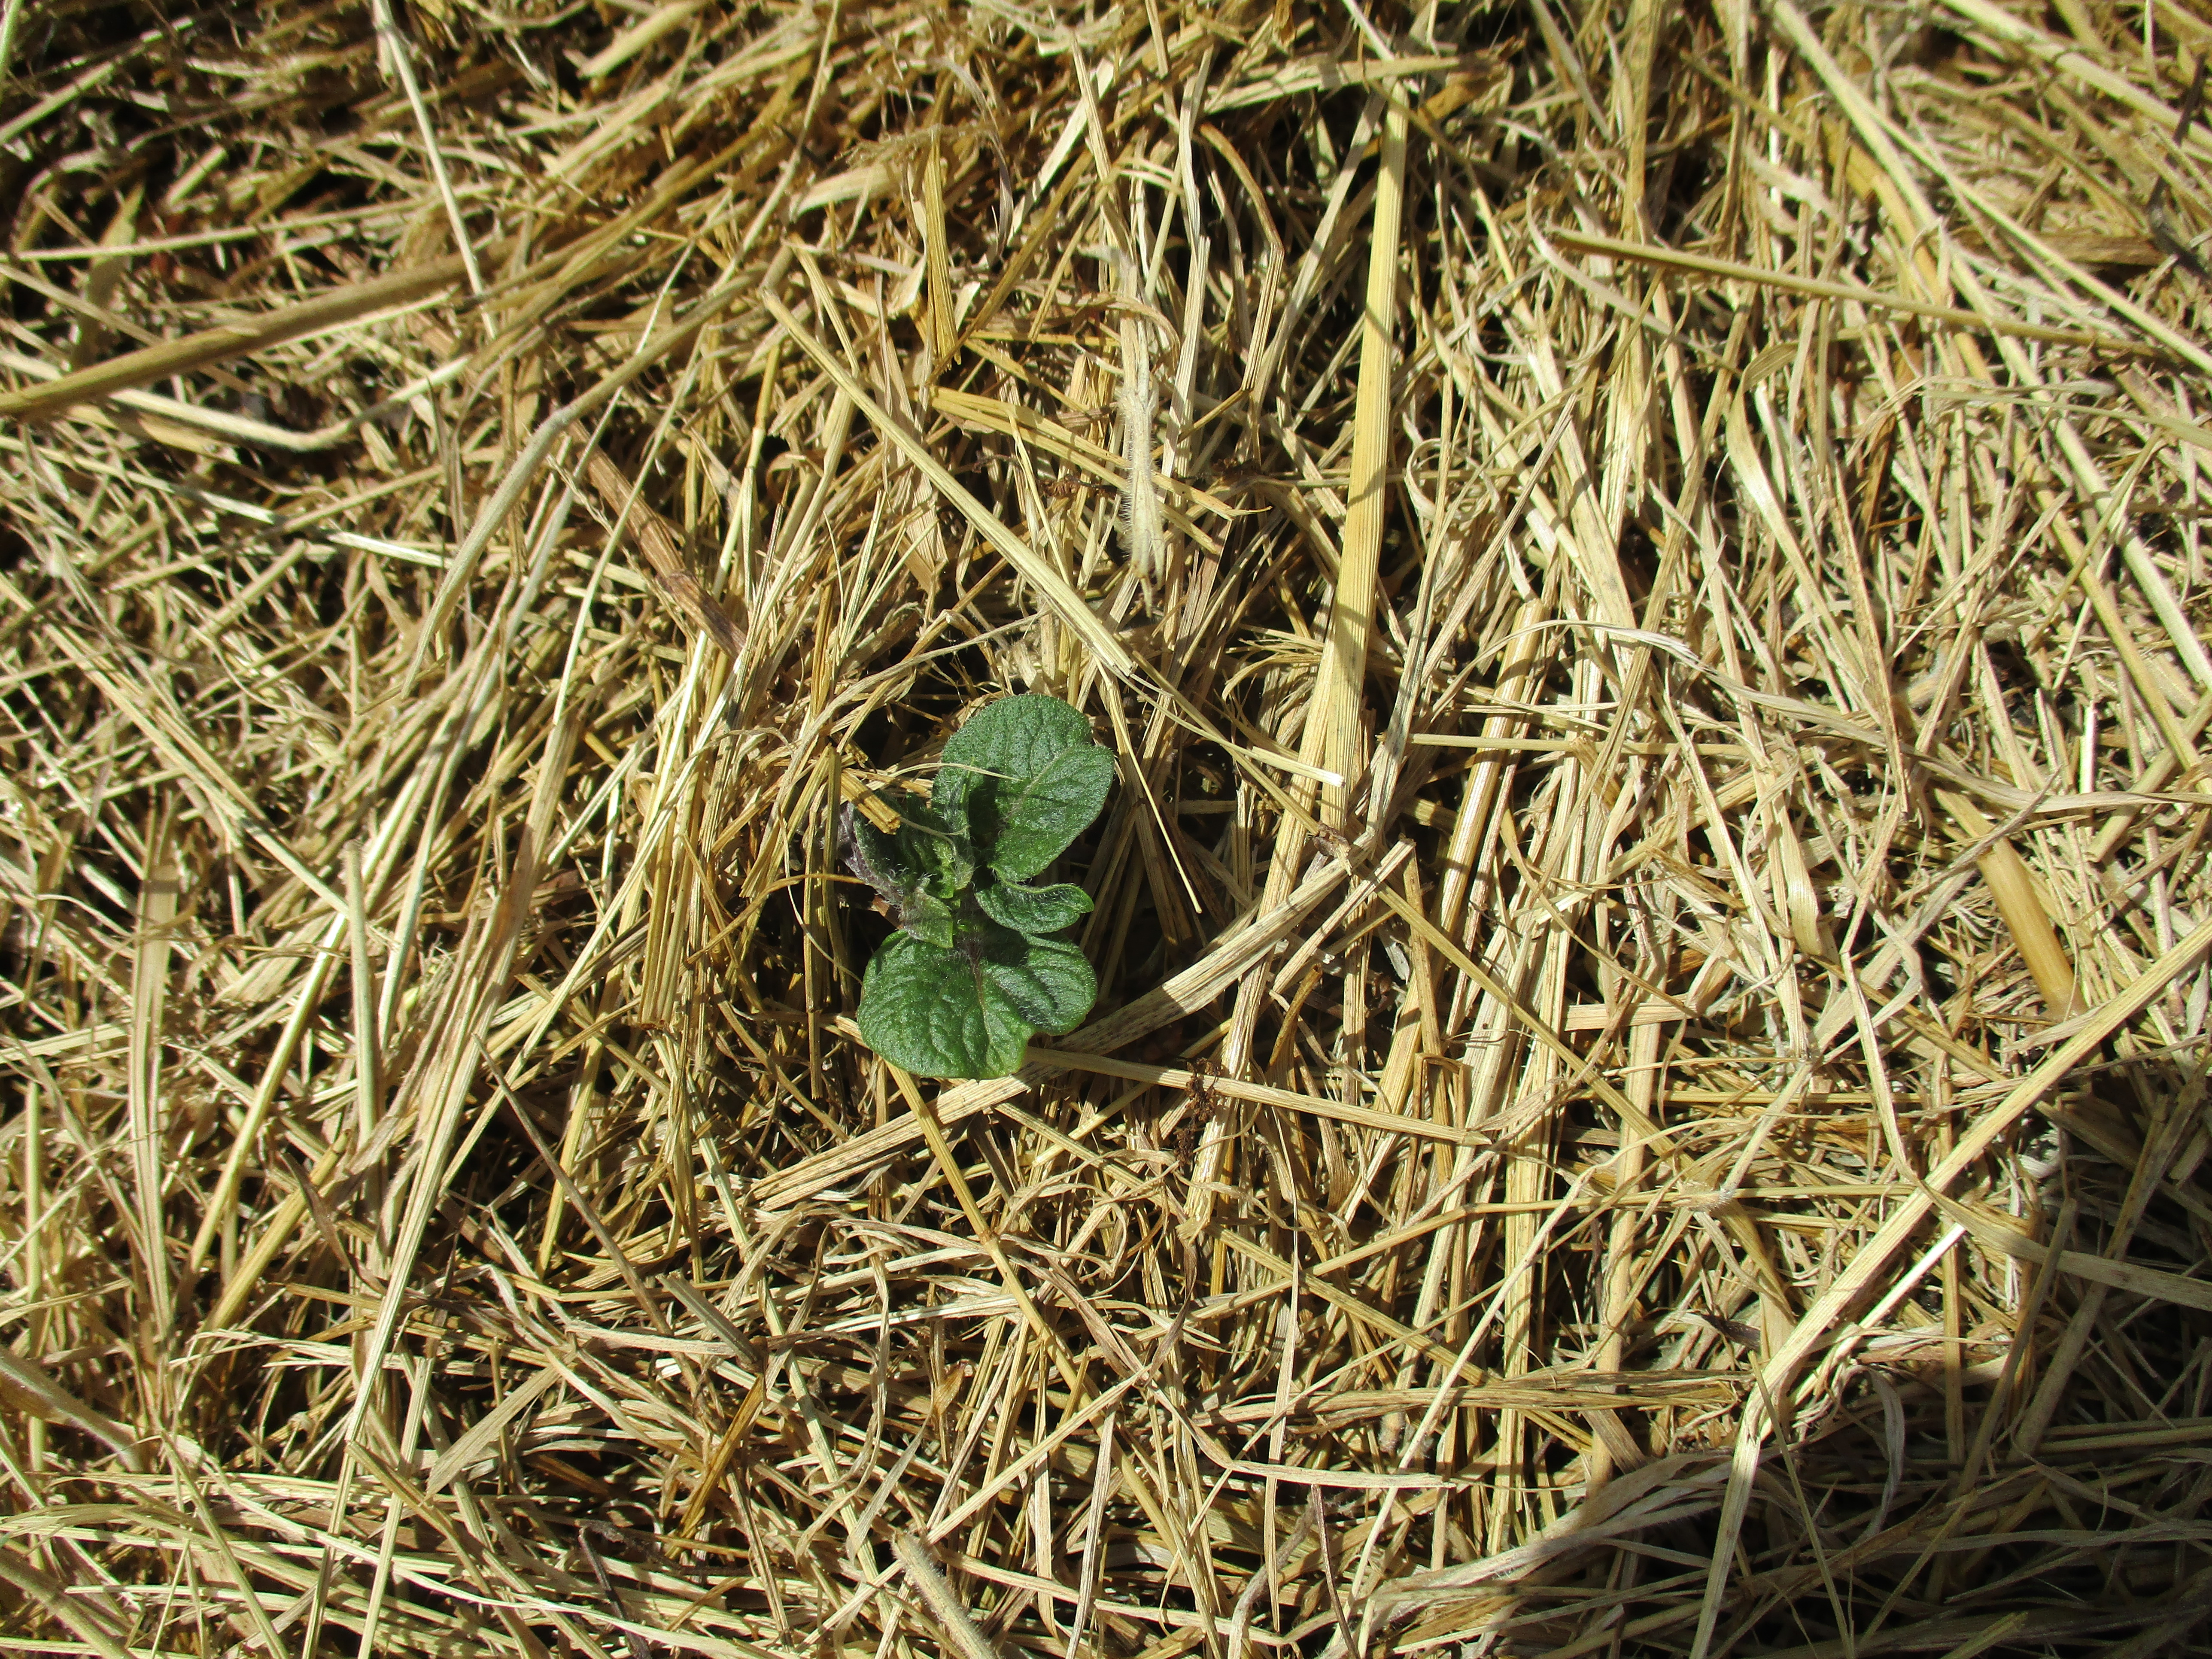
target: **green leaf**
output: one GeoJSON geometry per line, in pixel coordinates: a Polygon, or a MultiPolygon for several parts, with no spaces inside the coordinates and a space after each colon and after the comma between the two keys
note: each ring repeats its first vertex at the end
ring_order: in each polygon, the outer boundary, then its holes
{"type": "Polygon", "coordinates": [[[889,902],[898,903],[921,881],[921,870],[912,862],[894,836],[884,834],[848,805],[842,811],[842,826],[847,866],[889,902]]]}
{"type": "Polygon", "coordinates": [[[847,865],[877,892],[902,928],[945,948],[951,949],[955,939],[955,916],[950,902],[930,890],[934,856],[926,843],[920,848],[906,846],[898,836],[884,835],[849,807],[845,808],[842,826],[847,865]],[[917,854],[933,860],[930,867],[917,866],[917,854]]]}
{"type": "Polygon", "coordinates": [[[1061,1034],[1080,1023],[1096,998],[1096,980],[1079,949],[1066,942],[1034,939],[1002,928],[988,926],[980,936],[949,950],[905,933],[894,934],[867,967],[858,1019],[863,1039],[883,1058],[916,1075],[934,1078],[989,1078],[1008,1075],[1020,1064],[1028,1039],[1036,1030],[1061,1034]]]}
{"type": "Polygon", "coordinates": [[[979,888],[975,896],[980,907],[991,920],[1011,930],[1033,935],[1051,934],[1068,927],[1092,909],[1092,902],[1081,888],[1067,883],[1037,888],[1009,880],[979,888]]]}
{"type": "Polygon", "coordinates": [[[1002,928],[988,927],[983,939],[981,969],[988,1001],[994,992],[1035,1030],[1057,1035],[1074,1030],[1089,1012],[1097,997],[1096,976],[1079,946],[1069,941],[1036,939],[1002,928]]]}
{"type": "Polygon", "coordinates": [[[967,955],[902,933],[894,934],[871,961],[864,977],[858,1022],[864,1042],[883,1058],[915,1075],[932,1078],[982,1078],[1008,1075],[1019,1065],[1028,1037],[1034,1028],[1001,999],[984,996],[982,975],[967,955]]]}
{"type": "Polygon", "coordinates": [[[1000,700],[973,716],[946,744],[932,799],[940,821],[963,825],[991,867],[1010,880],[1024,881],[1042,871],[1098,815],[1114,779],[1113,756],[1091,741],[1089,723],[1077,709],[1055,697],[1026,695],[1000,700]]]}
{"type": "Polygon", "coordinates": [[[910,801],[902,810],[902,826],[896,837],[901,857],[909,866],[924,873],[946,901],[952,900],[974,880],[976,856],[966,832],[964,817],[949,818],[933,805],[910,801]]]}
{"type": "Polygon", "coordinates": [[[925,887],[921,887],[899,908],[898,919],[902,929],[941,949],[952,950],[956,943],[956,916],[951,906],[925,887]]]}

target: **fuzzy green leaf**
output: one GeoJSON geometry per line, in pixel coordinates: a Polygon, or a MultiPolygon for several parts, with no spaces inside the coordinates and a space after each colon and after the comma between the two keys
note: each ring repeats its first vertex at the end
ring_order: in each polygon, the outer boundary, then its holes
{"type": "Polygon", "coordinates": [[[976,714],[947,742],[932,800],[942,821],[964,827],[969,839],[992,868],[1009,880],[1024,881],[1042,871],[1097,816],[1113,782],[1113,756],[1091,741],[1089,723],[1079,711],[1057,698],[1037,694],[1003,699],[976,714]]]}
{"type": "Polygon", "coordinates": [[[937,1078],[980,1078],[1007,1075],[1019,1064],[1031,1027],[999,999],[985,997],[977,966],[966,954],[902,933],[894,934],[870,962],[864,978],[858,1021],[864,1041],[883,1058],[917,1076],[937,1078]]]}
{"type": "Polygon", "coordinates": [[[844,807],[842,822],[846,861],[850,869],[873,888],[887,902],[898,903],[920,883],[922,870],[913,863],[896,837],[878,830],[849,805],[844,807]]]}
{"type": "Polygon", "coordinates": [[[1092,908],[1092,902],[1081,888],[1067,883],[1036,888],[1018,882],[1005,881],[978,888],[975,896],[979,906],[992,921],[1016,932],[1035,935],[1050,934],[1070,926],[1092,908]]]}
{"type": "Polygon", "coordinates": [[[902,809],[902,825],[896,838],[901,858],[908,866],[923,872],[943,898],[953,899],[973,881],[977,858],[965,830],[965,817],[949,817],[932,805],[908,801],[902,809]]]}
{"type": "Polygon", "coordinates": [[[1079,1024],[1096,999],[1096,977],[1078,947],[1066,942],[1036,939],[988,925],[980,935],[949,950],[905,933],[894,934],[869,964],[864,981],[858,1020],[864,1041],[884,1059],[916,1075],[936,1078],[988,1078],[1008,1075],[1020,1064],[1028,1039],[1036,1030],[1062,1033],[1079,1024]]]}
{"type": "Polygon", "coordinates": [[[949,951],[955,943],[955,915],[951,904],[931,888],[933,884],[945,885],[932,842],[908,845],[902,830],[899,836],[885,836],[848,806],[842,824],[848,867],[872,887],[902,928],[949,951]]]}
{"type": "Polygon", "coordinates": [[[981,967],[988,1000],[995,994],[1035,1030],[1057,1036],[1073,1030],[1089,1012],[1097,996],[1095,975],[1079,947],[1069,941],[1036,939],[996,927],[985,929],[981,967]]]}
{"type": "Polygon", "coordinates": [[[902,927],[907,932],[941,949],[951,950],[955,947],[957,930],[955,913],[951,906],[925,887],[919,887],[899,909],[897,918],[902,927]]]}

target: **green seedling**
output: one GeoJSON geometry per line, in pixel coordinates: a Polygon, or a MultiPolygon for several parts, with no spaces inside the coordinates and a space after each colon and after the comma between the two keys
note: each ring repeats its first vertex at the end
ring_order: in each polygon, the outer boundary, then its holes
{"type": "Polygon", "coordinates": [[[1075,885],[1032,883],[1098,815],[1114,779],[1113,757],[1092,741],[1087,720],[1068,703],[1048,696],[1024,694],[985,707],[948,740],[928,804],[907,806],[896,832],[886,834],[846,808],[841,829],[848,867],[877,892],[900,927],[866,967],[858,1017],[862,1038],[880,1056],[918,1077],[981,1079],[1011,1074],[1033,1033],[1066,1034],[1081,1023],[1097,999],[1096,975],[1078,946],[1059,935],[1092,908],[1089,896],[1075,885]]]}

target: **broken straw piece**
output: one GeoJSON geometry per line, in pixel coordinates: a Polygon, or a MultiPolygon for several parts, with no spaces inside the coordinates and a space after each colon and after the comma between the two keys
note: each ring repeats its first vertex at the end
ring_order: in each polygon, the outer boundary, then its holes
{"type": "Polygon", "coordinates": [[[1164,524],[1152,463],[1152,443],[1158,399],[1152,374],[1147,325],[1134,308],[1142,304],[1139,270],[1136,260],[1124,257],[1120,261],[1123,293],[1133,307],[1123,313],[1121,326],[1123,371],[1120,400],[1127,478],[1122,489],[1119,528],[1125,550],[1147,586],[1160,576],[1166,565],[1164,524]]]}

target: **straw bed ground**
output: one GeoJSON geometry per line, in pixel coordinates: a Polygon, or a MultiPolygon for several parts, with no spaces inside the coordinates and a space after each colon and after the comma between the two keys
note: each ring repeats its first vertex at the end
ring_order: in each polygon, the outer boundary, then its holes
{"type": "Polygon", "coordinates": [[[2212,1595],[2212,1185],[2208,1185],[2208,293],[2212,193],[2202,12],[2155,4],[1251,4],[307,3],[6,5],[1,15],[0,705],[1,1621],[10,1650],[54,1654],[1944,1655],[2201,1652],[2212,1595]],[[1117,757],[1111,804],[1059,867],[1089,892],[1098,1010],[1006,1081],[944,1085],[892,1073],[856,1039],[857,976],[890,926],[839,864],[837,817],[926,788],[945,737],[993,696],[1065,696],[1117,757]]]}

